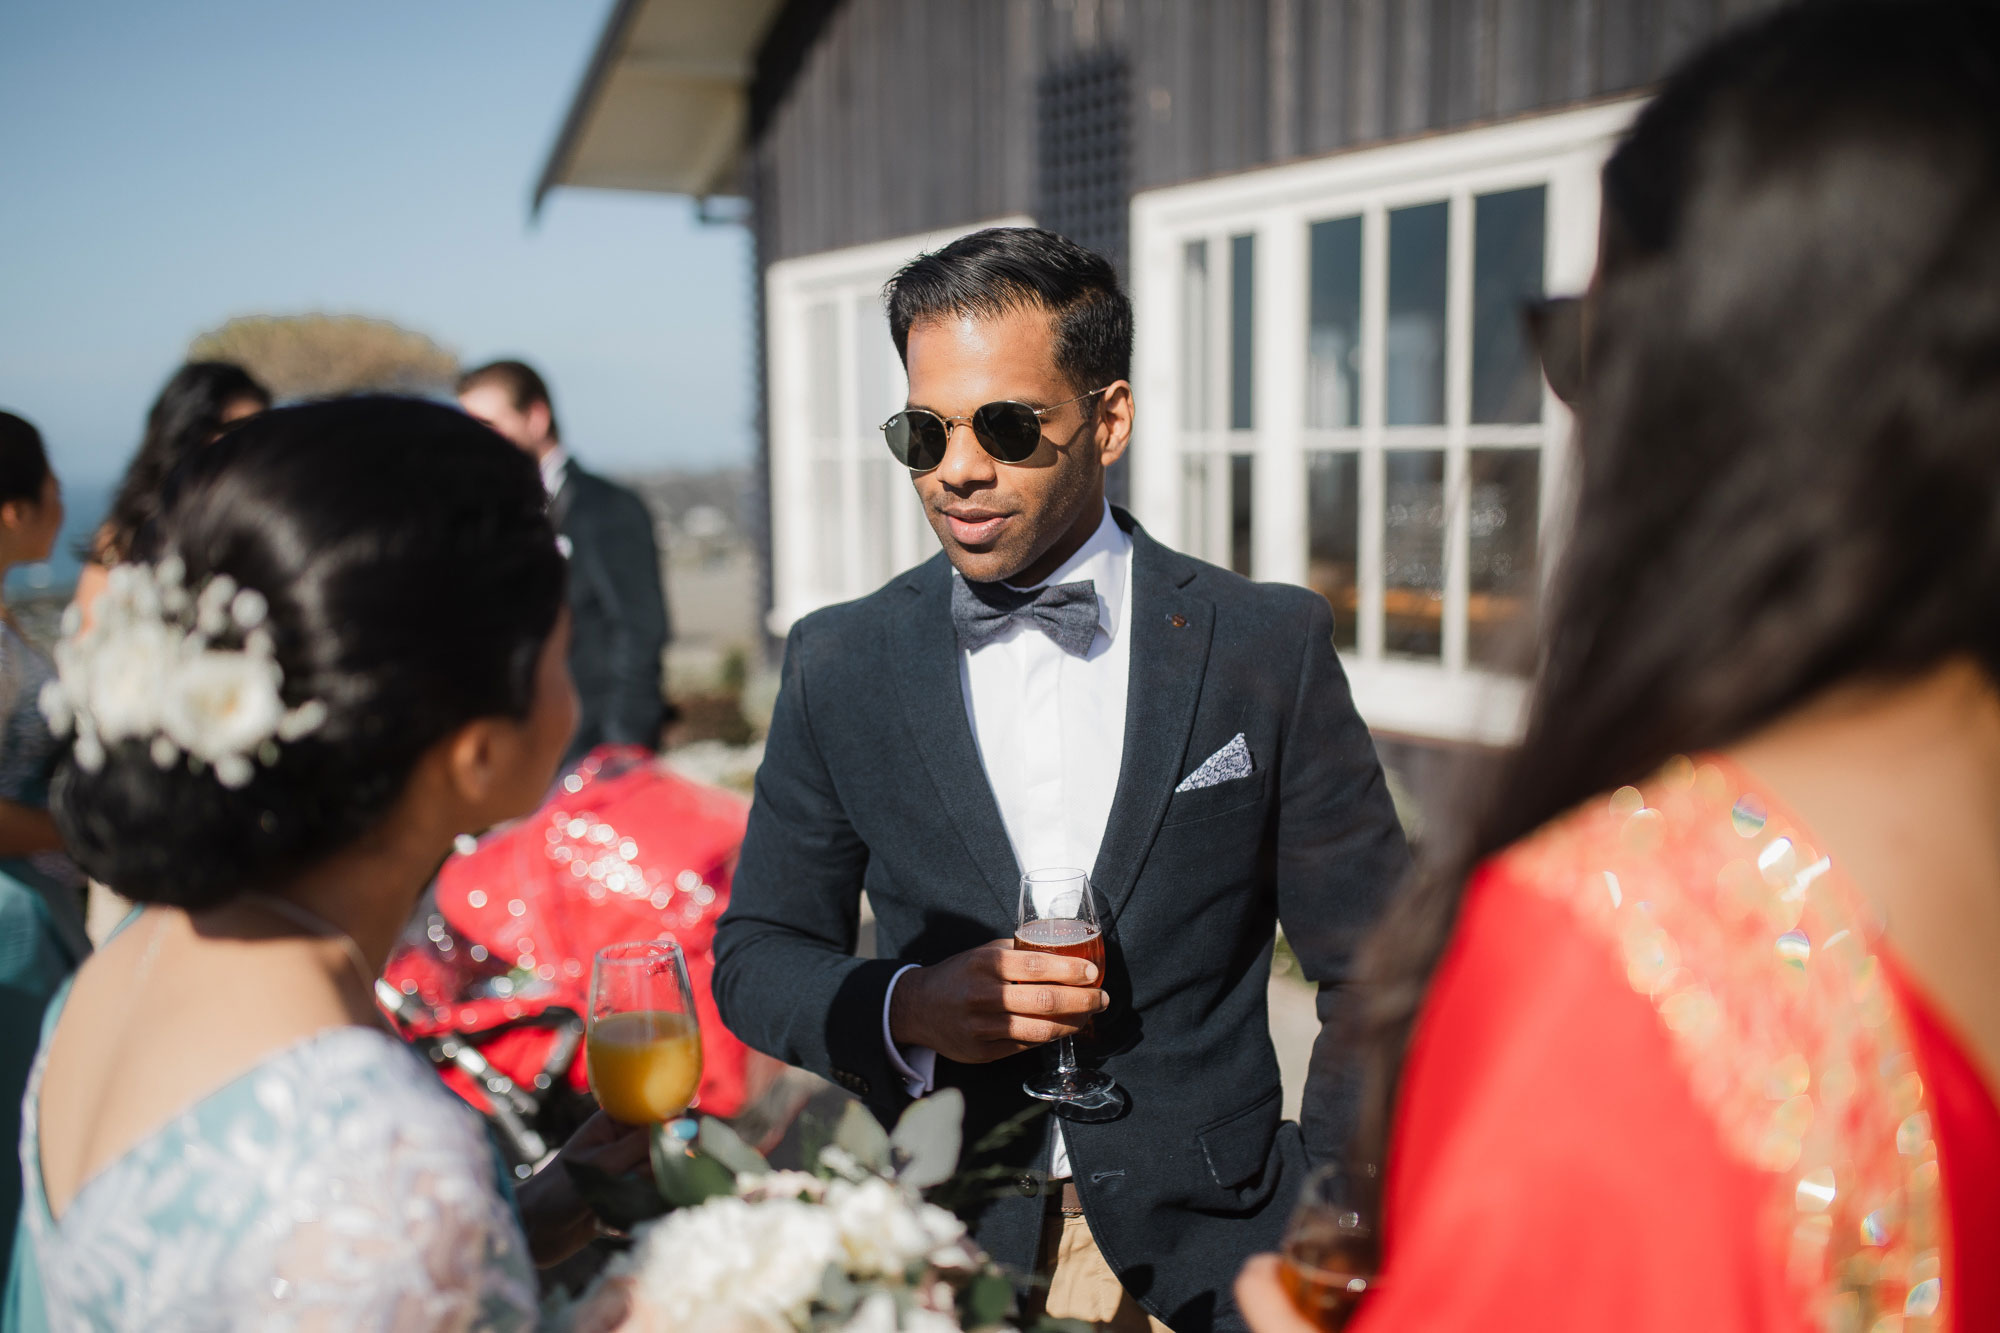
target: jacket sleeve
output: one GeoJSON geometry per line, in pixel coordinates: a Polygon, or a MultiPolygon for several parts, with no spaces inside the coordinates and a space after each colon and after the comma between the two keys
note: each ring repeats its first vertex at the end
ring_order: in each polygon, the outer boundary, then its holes
{"type": "Polygon", "coordinates": [[[668,612],[660,571],[660,559],[651,516],[640,497],[620,487],[606,487],[600,522],[601,573],[614,631],[606,645],[610,680],[614,682],[604,719],[604,740],[656,748],[664,715],[661,684],[664,652],[669,638],[668,612]]]}
{"type": "Polygon", "coordinates": [[[887,1117],[909,1101],[901,1078],[892,1070],[883,1036],[883,1004],[900,961],[855,958],[860,900],[870,853],[847,816],[822,754],[810,715],[811,635],[802,621],[788,637],[781,683],[728,909],[715,934],[714,994],[722,1019],[747,1045],[829,1078],[887,1117]]]}
{"type": "Polygon", "coordinates": [[[1349,1003],[1347,980],[1353,953],[1409,870],[1409,853],[1371,737],[1354,707],[1348,684],[1332,647],[1332,614],[1323,600],[1313,596],[1303,618],[1303,656],[1282,761],[1275,872],[1279,918],[1307,979],[1318,985],[1319,1031],[1302,1100],[1301,1126],[1308,1154],[1315,1162],[1337,1158],[1345,1150],[1359,1110],[1358,1070],[1345,1037],[1349,1003]]]}

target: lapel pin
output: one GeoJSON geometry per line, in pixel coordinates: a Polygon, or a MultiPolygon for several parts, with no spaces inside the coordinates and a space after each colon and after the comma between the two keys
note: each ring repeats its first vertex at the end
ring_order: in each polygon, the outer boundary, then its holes
{"type": "Polygon", "coordinates": [[[1175,628],[1184,628],[1188,624],[1186,617],[1178,612],[1168,617],[1170,625],[1175,628]]]}

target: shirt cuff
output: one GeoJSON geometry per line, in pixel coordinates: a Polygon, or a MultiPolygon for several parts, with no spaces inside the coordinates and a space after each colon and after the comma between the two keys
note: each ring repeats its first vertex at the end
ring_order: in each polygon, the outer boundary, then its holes
{"type": "Polygon", "coordinates": [[[896,971],[885,992],[882,1017],[882,1032],[884,1047],[891,1067],[903,1080],[908,1095],[913,1099],[922,1097],[934,1089],[936,1051],[920,1046],[900,1047],[891,1035],[890,1012],[896,985],[905,974],[920,965],[910,964],[896,971]]]}

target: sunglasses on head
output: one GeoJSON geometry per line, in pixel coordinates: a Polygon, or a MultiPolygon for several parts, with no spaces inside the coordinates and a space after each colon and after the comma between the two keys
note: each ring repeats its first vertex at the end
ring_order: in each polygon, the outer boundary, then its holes
{"type": "Polygon", "coordinates": [[[1021,464],[1034,454],[1042,438],[1042,417],[1063,407],[1095,397],[1113,386],[1107,386],[1040,409],[1011,399],[984,404],[968,416],[946,417],[924,408],[909,408],[895,414],[880,427],[895,459],[915,473],[939,467],[946,454],[951,432],[958,422],[969,423],[980,446],[997,461],[1021,464]]]}

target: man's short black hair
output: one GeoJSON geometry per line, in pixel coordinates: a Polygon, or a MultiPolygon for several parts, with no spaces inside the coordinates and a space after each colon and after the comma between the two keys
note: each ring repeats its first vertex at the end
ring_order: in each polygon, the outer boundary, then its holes
{"type": "Polygon", "coordinates": [[[504,359],[490,362],[465,372],[459,378],[456,388],[458,396],[490,383],[498,384],[505,389],[515,410],[523,412],[538,403],[549,409],[549,439],[561,440],[548,387],[539,373],[522,360],[504,359]]]}
{"type": "Polygon", "coordinates": [[[938,250],[918,256],[896,274],[884,290],[893,341],[906,365],[909,328],[922,319],[953,316],[995,316],[1026,307],[1044,309],[1051,315],[1054,333],[1053,363],[1078,394],[1088,393],[1129,378],[1134,333],[1131,307],[1110,261],[1055,233],[1035,228],[990,228],[966,235],[938,250]]]}

